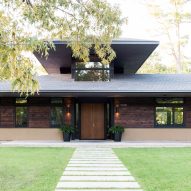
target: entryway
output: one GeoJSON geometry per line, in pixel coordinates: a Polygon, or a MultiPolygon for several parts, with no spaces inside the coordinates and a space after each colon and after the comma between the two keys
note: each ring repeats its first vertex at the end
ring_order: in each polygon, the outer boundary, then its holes
{"type": "Polygon", "coordinates": [[[81,134],[80,138],[83,140],[103,140],[105,137],[105,127],[104,118],[105,120],[104,104],[102,103],[82,103],[81,106],[81,134]]]}

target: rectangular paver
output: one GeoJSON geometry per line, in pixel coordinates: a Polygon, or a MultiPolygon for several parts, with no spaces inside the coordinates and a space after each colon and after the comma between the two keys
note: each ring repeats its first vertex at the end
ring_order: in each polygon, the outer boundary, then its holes
{"type": "Polygon", "coordinates": [[[132,176],[62,176],[60,180],[63,181],[85,181],[83,180],[90,181],[135,181],[134,177],[132,176]]]}
{"type": "Polygon", "coordinates": [[[109,164],[105,163],[107,164],[102,164],[98,163],[94,164],[89,163],[88,165],[88,163],[84,164],[78,163],[72,164],[70,163],[66,166],[71,167],[108,167],[112,168],[119,167],[124,167],[124,165],[122,164],[114,164],[116,165],[112,164],[109,164]]]}
{"type": "Polygon", "coordinates": [[[74,153],[72,157],[64,171],[62,176],[56,187],[56,191],[97,191],[138,191],[143,191],[128,170],[122,163],[114,153],[111,148],[106,148],[100,149],[96,148],[90,148],[86,149],[82,148],[78,148],[74,153]]]}
{"type": "Polygon", "coordinates": [[[112,167],[112,170],[111,167],[66,167],[65,170],[70,171],[79,171],[77,170],[86,171],[125,171],[128,170],[124,167],[112,167]]]}
{"type": "Polygon", "coordinates": [[[63,175],[71,175],[86,176],[90,176],[88,175],[92,176],[90,175],[98,176],[102,175],[109,176],[115,176],[126,175],[130,175],[130,172],[126,171],[64,171],[63,175]]]}
{"type": "Polygon", "coordinates": [[[118,161],[104,161],[106,160],[102,161],[104,160],[95,161],[91,161],[77,160],[72,160],[67,164],[77,164],[75,163],[80,164],[88,164],[86,163],[91,164],[98,164],[96,163],[103,164],[121,164],[121,162],[117,160],[118,161]]]}
{"type": "Polygon", "coordinates": [[[54,191],[113,191],[111,190],[116,191],[144,191],[141,189],[111,189],[113,190],[109,189],[90,189],[92,190],[88,189],[61,189],[63,188],[59,189],[59,188],[54,191]]]}
{"type": "Polygon", "coordinates": [[[114,188],[119,188],[117,189],[122,188],[140,188],[139,184],[136,182],[108,182],[110,183],[106,182],[89,182],[91,181],[83,182],[64,182],[60,181],[57,186],[57,188],[76,188],[80,189],[85,188],[109,188],[113,189],[114,188]]]}

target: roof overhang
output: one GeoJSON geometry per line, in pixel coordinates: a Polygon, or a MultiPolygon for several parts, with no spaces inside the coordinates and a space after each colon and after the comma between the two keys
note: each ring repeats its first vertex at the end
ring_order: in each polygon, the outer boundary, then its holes
{"type": "MultiPolygon", "coordinates": [[[[116,40],[113,40],[111,46],[114,50],[116,53],[116,57],[114,61],[113,60],[115,69],[119,68],[123,68],[124,73],[127,74],[134,74],[142,65],[159,44],[159,42],[157,41],[140,40],[136,39],[120,39],[116,40]]],[[[35,53],[35,55],[40,62],[50,75],[51,74],[56,73],[60,73],[60,68],[63,67],[68,68],[66,67],[71,67],[72,61],[72,53],[71,49],[67,46],[67,42],[65,41],[54,41],[55,46],[56,50],[50,50],[48,59],[43,58],[38,54],[35,53]]]]}
{"type": "MultiPolygon", "coordinates": [[[[114,97],[112,98],[119,97],[190,97],[191,95],[191,91],[189,92],[178,92],[174,91],[170,92],[131,92],[112,92],[106,91],[108,92],[99,91],[101,92],[79,91],[81,92],[73,91],[42,91],[37,94],[36,94],[31,97],[98,97],[109,98],[114,97]]],[[[9,92],[3,91],[5,92],[1,92],[0,97],[7,97],[5,96],[12,97],[17,97],[20,95],[17,93],[9,92]]]]}

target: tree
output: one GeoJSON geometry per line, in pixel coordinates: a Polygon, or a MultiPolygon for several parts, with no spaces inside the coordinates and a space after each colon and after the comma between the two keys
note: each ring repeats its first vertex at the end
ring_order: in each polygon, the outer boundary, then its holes
{"type": "Polygon", "coordinates": [[[177,73],[181,73],[186,70],[185,61],[186,57],[185,57],[183,49],[188,42],[188,32],[187,34],[183,34],[183,30],[181,30],[182,26],[186,23],[190,22],[191,16],[191,14],[185,10],[185,8],[189,2],[189,0],[171,0],[165,1],[168,3],[163,6],[161,5],[161,1],[157,0],[151,2],[149,1],[148,5],[150,9],[152,15],[156,20],[159,25],[160,31],[161,33],[167,37],[168,42],[168,46],[167,50],[169,49],[172,56],[176,64],[176,71],[177,73]]]}
{"type": "Polygon", "coordinates": [[[156,51],[152,53],[152,54],[147,60],[144,64],[138,71],[138,73],[143,74],[147,73],[148,74],[160,74],[175,73],[175,70],[173,66],[171,66],[167,67],[166,65],[162,64],[161,63],[161,59],[160,54],[156,51]]]}
{"type": "Polygon", "coordinates": [[[29,57],[26,56],[25,52],[37,52],[47,57],[49,48],[54,48],[53,39],[57,39],[67,41],[68,45],[73,50],[73,56],[85,62],[89,60],[89,50],[94,48],[95,52],[104,64],[110,63],[115,57],[115,53],[110,45],[112,40],[120,35],[120,27],[126,19],[121,19],[121,13],[118,7],[110,5],[103,0],[51,0],[47,1],[41,0],[37,1],[29,0],[0,0],[1,7],[0,12],[0,75],[2,80],[8,79],[11,80],[13,90],[18,91],[27,95],[35,93],[39,88],[34,67],[29,57]]]}

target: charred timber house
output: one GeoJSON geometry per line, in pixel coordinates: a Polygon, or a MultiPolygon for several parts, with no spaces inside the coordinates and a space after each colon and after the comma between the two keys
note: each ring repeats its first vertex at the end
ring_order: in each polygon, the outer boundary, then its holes
{"type": "Polygon", "coordinates": [[[108,130],[113,124],[122,124],[126,129],[121,140],[182,140],[186,141],[191,140],[191,75],[187,74],[136,74],[137,71],[158,45],[158,41],[153,41],[130,39],[125,40],[114,40],[111,47],[116,51],[117,58],[109,65],[102,65],[93,53],[90,56],[90,62],[85,64],[74,59],[70,50],[67,46],[66,42],[55,41],[56,51],[51,51],[48,59],[43,59],[39,55],[35,55],[49,74],[39,77],[40,87],[40,94],[25,99],[12,92],[8,81],[0,83],[0,140],[58,140],[62,139],[62,135],[58,128],[62,123],[72,124],[77,130],[74,138],[82,140],[100,140],[109,139],[108,130]]]}

